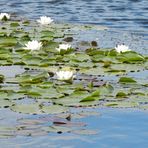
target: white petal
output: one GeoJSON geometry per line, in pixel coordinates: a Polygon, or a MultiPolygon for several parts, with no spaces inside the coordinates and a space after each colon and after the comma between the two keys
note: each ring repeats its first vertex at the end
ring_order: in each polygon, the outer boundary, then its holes
{"type": "Polygon", "coordinates": [[[53,22],[53,20],[49,17],[45,16],[41,16],[40,18],[41,19],[36,21],[43,25],[47,25],[53,22]]]}
{"type": "Polygon", "coordinates": [[[1,20],[5,17],[8,19],[10,19],[10,14],[6,13],[0,13],[0,20],[1,20]]]}
{"type": "Polygon", "coordinates": [[[25,43],[26,48],[25,46],[24,49],[37,50],[38,50],[42,47],[42,43],[35,40],[31,41],[29,41],[26,45],[25,43]]]}
{"type": "Polygon", "coordinates": [[[73,78],[73,72],[71,71],[65,71],[61,70],[61,71],[56,72],[57,78],[59,80],[68,80],[73,78]]]}
{"type": "Polygon", "coordinates": [[[130,51],[129,47],[125,45],[121,44],[122,45],[117,45],[117,47],[115,47],[115,50],[119,53],[123,52],[130,51]]]}

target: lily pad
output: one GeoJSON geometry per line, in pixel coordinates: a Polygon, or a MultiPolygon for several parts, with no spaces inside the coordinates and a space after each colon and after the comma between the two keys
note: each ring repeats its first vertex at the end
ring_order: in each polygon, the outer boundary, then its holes
{"type": "Polygon", "coordinates": [[[126,102],[115,102],[105,103],[105,106],[116,108],[130,108],[137,107],[140,105],[138,103],[130,101],[126,102]]]}
{"type": "Polygon", "coordinates": [[[0,107],[9,107],[15,104],[16,103],[11,102],[10,100],[0,99],[0,107]]]}
{"type": "Polygon", "coordinates": [[[0,37],[0,47],[10,47],[15,46],[17,42],[16,38],[10,37],[0,37]]]}
{"type": "Polygon", "coordinates": [[[57,105],[52,105],[50,106],[42,106],[42,110],[44,113],[51,114],[56,114],[66,112],[68,111],[68,108],[63,106],[57,105]]]}
{"type": "Polygon", "coordinates": [[[145,58],[141,55],[135,52],[134,52],[130,51],[132,52],[127,52],[123,53],[119,56],[117,58],[119,61],[127,63],[133,63],[144,62],[145,60],[145,58]]]}
{"type": "Polygon", "coordinates": [[[136,80],[133,79],[128,77],[121,77],[119,80],[120,83],[137,83],[136,80]]]}
{"type": "Polygon", "coordinates": [[[36,104],[16,104],[10,107],[11,110],[16,112],[28,114],[40,114],[41,113],[39,104],[35,103],[36,104]]]}

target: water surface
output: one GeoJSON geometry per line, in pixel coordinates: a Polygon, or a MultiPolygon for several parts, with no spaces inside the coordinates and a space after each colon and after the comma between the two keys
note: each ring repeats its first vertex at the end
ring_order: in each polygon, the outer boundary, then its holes
{"type": "Polygon", "coordinates": [[[148,1],[146,0],[90,0],[78,0],[80,1],[74,0],[20,0],[11,0],[13,1],[7,0],[1,0],[0,3],[1,6],[0,9],[1,12],[5,11],[6,12],[16,13],[16,14],[24,17],[25,16],[28,18],[35,19],[42,15],[45,15],[50,16],[57,21],[88,24],[96,24],[108,26],[114,28],[129,30],[134,30],[147,31],[148,25],[148,1]]]}
{"type": "MultiPolygon", "coordinates": [[[[23,18],[25,17],[30,19],[35,20],[41,16],[46,15],[51,17],[57,22],[63,22],[83,24],[88,24],[103,25],[109,27],[110,29],[106,31],[94,32],[96,31],[89,32],[85,32],[85,37],[82,31],[78,36],[78,40],[97,40],[100,47],[114,47],[118,43],[124,43],[130,46],[132,49],[142,53],[147,53],[148,43],[148,0],[78,0],[23,0],[0,0],[0,12],[6,12],[15,13],[15,15],[18,15],[23,18]]],[[[96,148],[123,148],[127,147],[128,148],[132,147],[137,148],[148,148],[148,125],[147,127],[148,119],[148,112],[138,110],[110,109],[93,109],[101,114],[101,116],[94,116],[81,119],[79,120],[87,124],[87,129],[93,129],[99,132],[97,135],[80,135],[69,133],[64,133],[60,134],[54,133],[50,133],[45,136],[38,136],[34,137],[28,136],[18,136],[6,139],[0,139],[1,147],[6,148],[40,148],[44,147],[51,148],[74,148],[78,147],[85,148],[89,147],[96,148]]],[[[0,109],[0,125],[16,126],[18,119],[23,118],[33,118],[40,117],[37,115],[27,115],[15,113],[7,109],[0,109]]],[[[5,73],[10,77],[9,71],[12,70],[8,68],[5,73]]],[[[17,73],[17,68],[12,72],[17,73]]],[[[146,77],[147,73],[142,73],[146,77]]],[[[138,78],[142,76],[137,75],[138,78]]],[[[0,72],[2,71],[0,67],[0,72]]]]}
{"type": "MultiPolygon", "coordinates": [[[[18,136],[13,138],[5,139],[0,139],[1,146],[4,148],[27,148],[25,147],[34,148],[41,148],[45,147],[50,148],[75,148],[79,147],[84,148],[90,147],[97,148],[101,147],[102,148],[123,148],[128,147],[141,148],[147,148],[148,144],[147,137],[148,139],[148,129],[147,125],[148,121],[148,112],[143,111],[126,109],[127,110],[121,109],[97,109],[97,111],[102,115],[98,116],[93,116],[88,118],[78,119],[82,122],[85,122],[87,125],[87,129],[94,129],[99,133],[96,135],[81,135],[69,133],[56,134],[50,133],[49,132],[48,136],[37,136],[33,137],[27,136],[18,136]]],[[[1,108],[0,113],[1,117],[8,122],[15,125],[16,121],[15,120],[19,118],[24,118],[31,117],[36,118],[31,115],[26,115],[9,112],[8,110],[2,110],[1,108]]],[[[35,116],[37,117],[41,117],[41,115],[39,116],[35,116]]],[[[45,116],[49,116],[47,115],[42,115],[45,116]]],[[[2,121],[1,124],[3,123],[2,121]]]]}

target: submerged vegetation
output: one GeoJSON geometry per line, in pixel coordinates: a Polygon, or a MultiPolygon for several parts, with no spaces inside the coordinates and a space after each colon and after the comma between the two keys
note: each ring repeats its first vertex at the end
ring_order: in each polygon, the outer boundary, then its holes
{"type": "MultiPolygon", "coordinates": [[[[0,107],[7,107],[13,111],[21,113],[38,114],[46,113],[49,114],[61,113],[69,111],[73,107],[100,107],[139,108],[148,109],[148,101],[147,84],[146,79],[137,79],[133,76],[129,76],[129,74],[134,73],[147,72],[148,66],[148,59],[147,55],[142,55],[129,48],[124,45],[119,45],[118,47],[109,49],[102,49],[98,47],[96,42],[92,41],[93,44],[90,43],[90,47],[82,50],[73,44],[74,40],[73,36],[76,32],[74,32],[74,25],[67,24],[46,23],[46,25],[41,25],[36,22],[25,20],[19,20],[14,18],[14,20],[7,20],[6,18],[0,22],[0,69],[1,67],[0,76],[0,107]],[[5,75],[4,72],[9,66],[12,76],[5,75]],[[23,100],[31,100],[31,103],[19,103],[23,100]],[[17,70],[17,74],[14,75],[13,70],[17,70]]],[[[96,26],[86,25],[85,26],[75,25],[77,33],[81,30],[96,29],[100,29],[96,26]]]]}

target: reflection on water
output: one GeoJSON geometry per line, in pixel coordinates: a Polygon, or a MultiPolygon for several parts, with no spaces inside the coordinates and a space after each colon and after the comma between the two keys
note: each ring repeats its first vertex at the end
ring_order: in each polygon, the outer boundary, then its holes
{"type": "MultiPolygon", "coordinates": [[[[63,148],[90,147],[97,148],[99,147],[104,148],[117,147],[123,148],[128,147],[141,148],[139,147],[146,148],[148,145],[148,140],[147,142],[148,133],[148,129],[147,125],[148,121],[148,113],[143,111],[134,110],[104,109],[89,109],[83,110],[82,115],[78,114],[76,115],[77,109],[74,110],[75,114],[75,119],[72,121],[68,121],[64,119],[64,114],[62,118],[53,116],[51,117],[47,115],[25,115],[21,114],[13,113],[7,110],[4,111],[3,109],[0,110],[1,122],[1,128],[4,123],[8,126],[8,122],[11,127],[15,128],[14,124],[18,127],[24,127],[24,129],[18,131],[16,136],[12,138],[4,139],[0,139],[1,146],[4,148],[10,148],[19,147],[24,148],[28,147],[35,148],[45,147],[54,148],[63,148]],[[58,127],[58,130],[49,128],[50,126],[58,127]],[[81,131],[79,132],[69,132],[69,130],[73,130],[74,127],[76,131],[81,131]],[[42,131],[39,129],[45,129],[49,132],[42,131]],[[90,111],[90,116],[85,115],[85,110],[88,115],[90,111]],[[94,136],[93,130],[98,132],[94,136]],[[82,129],[86,129],[89,134],[88,134],[82,129]],[[57,123],[61,125],[52,125],[57,123]],[[102,113],[99,115],[95,112],[102,113]],[[66,121],[69,125],[64,124],[66,121]],[[59,128],[62,131],[64,132],[59,132],[59,128]],[[85,127],[83,123],[87,124],[85,127]],[[27,133],[33,133],[31,134],[27,133]]],[[[6,135],[12,134],[12,130],[8,133],[5,132],[6,135]]]]}
{"type": "Polygon", "coordinates": [[[80,1],[74,0],[20,0],[11,0],[13,1],[7,0],[1,0],[0,3],[1,6],[0,9],[1,12],[5,11],[10,12],[14,12],[19,15],[25,16],[31,18],[37,18],[42,15],[46,15],[50,16],[58,21],[81,23],[85,23],[94,24],[104,25],[115,28],[122,29],[135,30],[139,30],[146,31],[148,27],[147,11],[148,1],[146,0],[90,0],[78,0],[80,1]]]}
{"type": "Polygon", "coordinates": [[[32,116],[31,118],[18,118],[15,125],[10,125],[12,124],[6,126],[4,123],[5,122],[5,118],[1,118],[0,133],[0,138],[9,138],[19,136],[30,136],[32,137],[37,136],[41,136],[46,135],[49,133],[55,133],[59,134],[66,133],[72,133],[86,135],[93,135],[97,134],[97,129],[90,130],[85,126],[87,126],[86,123],[78,121],[72,121],[75,119],[85,118],[91,115],[91,116],[95,115],[96,116],[100,115],[96,112],[79,112],[81,113],[77,113],[59,114],[55,116],[49,115],[32,116]],[[3,121],[3,125],[2,123],[3,121]]]}

